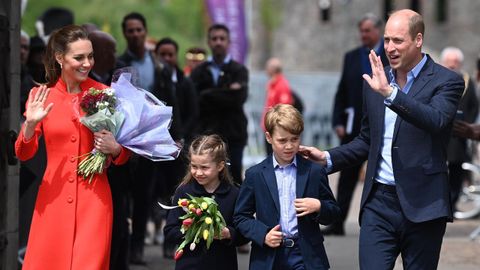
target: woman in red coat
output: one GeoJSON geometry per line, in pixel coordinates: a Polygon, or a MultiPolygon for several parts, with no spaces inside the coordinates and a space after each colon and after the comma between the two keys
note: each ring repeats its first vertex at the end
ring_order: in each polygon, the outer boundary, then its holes
{"type": "Polygon", "coordinates": [[[16,154],[20,160],[26,160],[34,156],[38,147],[38,137],[44,135],[47,153],[47,166],[39,189],[31,226],[23,269],[43,269],[56,270],[76,269],[89,270],[108,269],[109,265],[112,219],[112,200],[106,173],[96,174],[93,180],[90,184],[77,174],[78,157],[91,151],[94,147],[99,151],[111,156],[113,164],[121,164],[127,161],[130,152],[118,144],[112,134],[105,130],[93,133],[78,120],[84,114],[79,106],[83,92],[92,87],[103,90],[106,86],[88,78],[88,74],[94,63],[92,46],[85,31],[79,26],[71,25],[60,29],[52,35],[47,46],[44,63],[47,75],[47,84],[32,89],[26,106],[25,121],[15,145],[16,154]]]}

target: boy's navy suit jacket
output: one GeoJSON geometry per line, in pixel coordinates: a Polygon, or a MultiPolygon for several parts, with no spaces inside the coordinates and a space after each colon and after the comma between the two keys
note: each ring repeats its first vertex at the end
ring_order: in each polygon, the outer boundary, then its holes
{"type": "MultiPolygon", "coordinates": [[[[265,236],[272,228],[280,223],[280,205],[276,178],[273,166],[272,154],[263,161],[247,170],[245,180],[241,186],[234,213],[234,224],[243,235],[252,241],[252,249],[250,257],[250,269],[257,270],[265,270],[272,269],[277,248],[271,248],[264,244],[265,236]]],[[[297,155],[296,198],[315,198],[321,200],[321,208],[319,212],[298,218],[298,240],[294,245],[299,245],[306,269],[329,269],[328,259],[323,244],[323,236],[319,227],[319,223],[325,225],[332,223],[339,217],[340,211],[328,183],[327,173],[324,168],[297,155]]]]}

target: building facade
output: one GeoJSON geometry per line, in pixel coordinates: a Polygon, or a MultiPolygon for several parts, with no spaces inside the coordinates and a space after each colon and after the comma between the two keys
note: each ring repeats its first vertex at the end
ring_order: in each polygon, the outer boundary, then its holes
{"type": "Polygon", "coordinates": [[[253,70],[262,70],[266,59],[272,55],[283,59],[286,70],[305,71],[340,71],[344,53],[360,44],[357,28],[358,19],[367,12],[372,12],[385,19],[390,11],[405,8],[414,9],[424,16],[426,27],[426,34],[424,38],[424,50],[437,59],[440,51],[447,46],[459,47],[465,53],[465,70],[473,74],[477,57],[480,51],[480,16],[476,16],[480,8],[480,0],[459,0],[455,1],[441,0],[255,0],[250,3],[250,65],[253,70]]]}

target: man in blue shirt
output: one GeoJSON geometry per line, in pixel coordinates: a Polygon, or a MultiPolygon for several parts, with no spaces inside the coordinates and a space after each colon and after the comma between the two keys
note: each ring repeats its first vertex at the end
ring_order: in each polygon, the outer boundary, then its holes
{"type": "MultiPolygon", "coordinates": [[[[134,12],[128,14],[123,18],[122,25],[123,34],[127,42],[127,50],[117,59],[122,63],[131,67],[129,71],[133,72],[134,77],[133,84],[150,92],[169,106],[173,107],[173,121],[170,130],[173,140],[177,139],[178,120],[177,103],[171,79],[171,72],[164,63],[159,61],[154,57],[153,53],[146,48],[145,41],[148,33],[146,20],[142,14],[134,12]]],[[[138,159],[131,159],[129,162],[134,172],[135,178],[135,184],[132,185],[133,203],[133,210],[131,243],[130,262],[134,264],[147,264],[143,259],[144,242],[146,230],[146,226],[151,207],[154,201],[156,188],[156,172],[155,163],[143,157],[138,157],[138,159]]]]}
{"type": "Polygon", "coordinates": [[[464,86],[463,79],[457,74],[437,64],[427,55],[422,53],[424,30],[423,17],[412,10],[400,10],[393,13],[387,21],[384,37],[384,46],[390,65],[385,70],[379,58],[373,50],[369,56],[372,69],[372,76],[365,74],[364,103],[361,132],[352,142],[325,152],[312,147],[302,147],[303,154],[312,159],[326,165],[330,172],[360,163],[368,158],[368,164],[360,209],[360,269],[393,269],[397,257],[401,253],[404,269],[436,269],[447,221],[452,221],[452,209],[449,198],[449,185],[446,158],[446,148],[450,135],[452,124],[464,86]]]}

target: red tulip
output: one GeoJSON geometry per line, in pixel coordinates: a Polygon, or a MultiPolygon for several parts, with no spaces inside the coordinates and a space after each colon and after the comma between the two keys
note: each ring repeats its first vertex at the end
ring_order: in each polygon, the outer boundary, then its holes
{"type": "Polygon", "coordinates": [[[192,226],[193,220],[192,218],[188,218],[184,220],[183,220],[182,224],[187,227],[189,227],[191,224],[192,226]]]}
{"type": "Polygon", "coordinates": [[[178,201],[178,205],[182,207],[186,207],[188,205],[188,201],[185,199],[179,199],[178,201]]]}
{"type": "Polygon", "coordinates": [[[177,260],[181,258],[184,252],[183,253],[183,249],[176,251],[175,255],[174,256],[174,260],[177,260]]]}
{"type": "Polygon", "coordinates": [[[197,216],[201,216],[202,214],[202,210],[199,208],[195,210],[197,211],[195,212],[197,216]]]}

